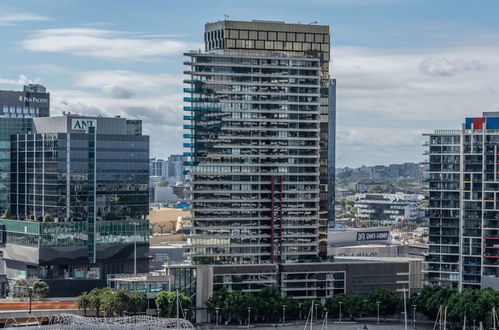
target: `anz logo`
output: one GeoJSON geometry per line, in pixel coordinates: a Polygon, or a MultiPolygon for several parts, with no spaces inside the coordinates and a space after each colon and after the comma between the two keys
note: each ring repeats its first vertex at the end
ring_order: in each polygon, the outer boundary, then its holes
{"type": "Polygon", "coordinates": [[[96,128],[97,124],[96,120],[94,119],[72,119],[72,124],[71,126],[72,130],[79,130],[83,131],[88,132],[88,128],[92,127],[96,128]]]}

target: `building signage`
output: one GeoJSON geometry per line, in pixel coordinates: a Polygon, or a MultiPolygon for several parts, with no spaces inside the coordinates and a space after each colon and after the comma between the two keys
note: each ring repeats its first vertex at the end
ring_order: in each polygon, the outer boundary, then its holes
{"type": "Polygon", "coordinates": [[[72,119],[71,128],[73,130],[78,130],[88,132],[88,128],[91,127],[97,128],[97,121],[94,119],[72,119]]]}
{"type": "Polygon", "coordinates": [[[358,232],[357,235],[357,241],[377,240],[387,240],[388,238],[389,232],[387,231],[379,231],[377,232],[358,232]]]}
{"type": "Polygon", "coordinates": [[[20,95],[19,97],[19,101],[21,102],[36,103],[44,103],[48,104],[49,103],[49,99],[47,98],[27,97],[25,95],[24,97],[20,95]]]}

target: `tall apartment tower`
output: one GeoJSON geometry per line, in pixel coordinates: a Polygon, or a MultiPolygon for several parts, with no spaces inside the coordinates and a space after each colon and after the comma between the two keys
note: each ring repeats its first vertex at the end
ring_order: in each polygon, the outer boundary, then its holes
{"type": "Polygon", "coordinates": [[[499,287],[499,199],[499,112],[485,112],[481,118],[466,118],[461,130],[438,130],[428,135],[429,174],[428,178],[429,202],[428,210],[429,224],[429,241],[430,247],[427,263],[428,281],[433,284],[460,289],[488,287],[499,287]]]}
{"type": "Polygon", "coordinates": [[[221,21],[206,25],[205,34],[206,51],[185,53],[190,59],[186,62],[189,87],[184,90],[187,94],[185,134],[188,160],[186,164],[191,186],[191,202],[193,214],[189,253],[193,262],[226,263],[277,263],[310,260],[326,255],[328,215],[328,146],[329,26],[289,24],[281,22],[255,21],[247,22],[221,21]]]}

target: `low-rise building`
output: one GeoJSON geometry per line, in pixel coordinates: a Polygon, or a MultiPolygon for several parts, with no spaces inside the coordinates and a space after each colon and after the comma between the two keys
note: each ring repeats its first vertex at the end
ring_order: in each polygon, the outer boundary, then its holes
{"type": "Polygon", "coordinates": [[[424,214],[422,210],[418,208],[419,203],[424,199],[423,195],[415,194],[401,194],[403,193],[389,194],[368,193],[364,194],[357,194],[355,197],[355,202],[354,206],[357,210],[356,217],[359,221],[367,221],[371,224],[381,224],[385,223],[389,224],[399,222],[413,222],[421,218],[424,214]]]}

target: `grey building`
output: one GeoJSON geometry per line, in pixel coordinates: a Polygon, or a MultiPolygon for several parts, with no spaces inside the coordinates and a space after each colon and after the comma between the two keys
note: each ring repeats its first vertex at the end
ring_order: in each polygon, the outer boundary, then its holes
{"type": "Polygon", "coordinates": [[[205,25],[206,52],[188,52],[187,89],[185,123],[188,173],[191,186],[191,200],[193,215],[188,253],[194,262],[235,263],[272,263],[313,259],[327,254],[327,141],[329,34],[329,26],[289,24],[278,22],[247,22],[224,21],[205,25]]]}
{"type": "Polygon", "coordinates": [[[429,167],[427,173],[429,200],[428,212],[429,224],[429,255],[427,259],[428,280],[433,284],[462,289],[491,286],[499,289],[499,253],[497,248],[499,240],[499,205],[498,200],[499,178],[498,162],[499,148],[499,112],[485,112],[482,117],[468,118],[459,130],[440,130],[427,134],[427,151],[429,167]]]}
{"type": "Polygon", "coordinates": [[[414,222],[424,216],[423,212],[418,207],[424,196],[416,194],[407,194],[397,193],[393,194],[373,193],[365,193],[363,194],[356,194],[354,200],[354,207],[356,211],[355,217],[360,221],[368,221],[370,225],[391,224],[401,222],[414,222]]]}
{"type": "Polygon", "coordinates": [[[140,135],[140,123],[122,118],[87,117],[69,114],[61,117],[33,118],[33,133],[11,135],[11,218],[0,220],[0,228],[4,243],[2,260],[9,280],[24,278],[31,280],[41,279],[48,282],[53,296],[72,296],[104,284],[108,273],[124,273],[143,272],[148,270],[148,222],[145,218],[148,213],[148,177],[149,137],[140,135]]]}

